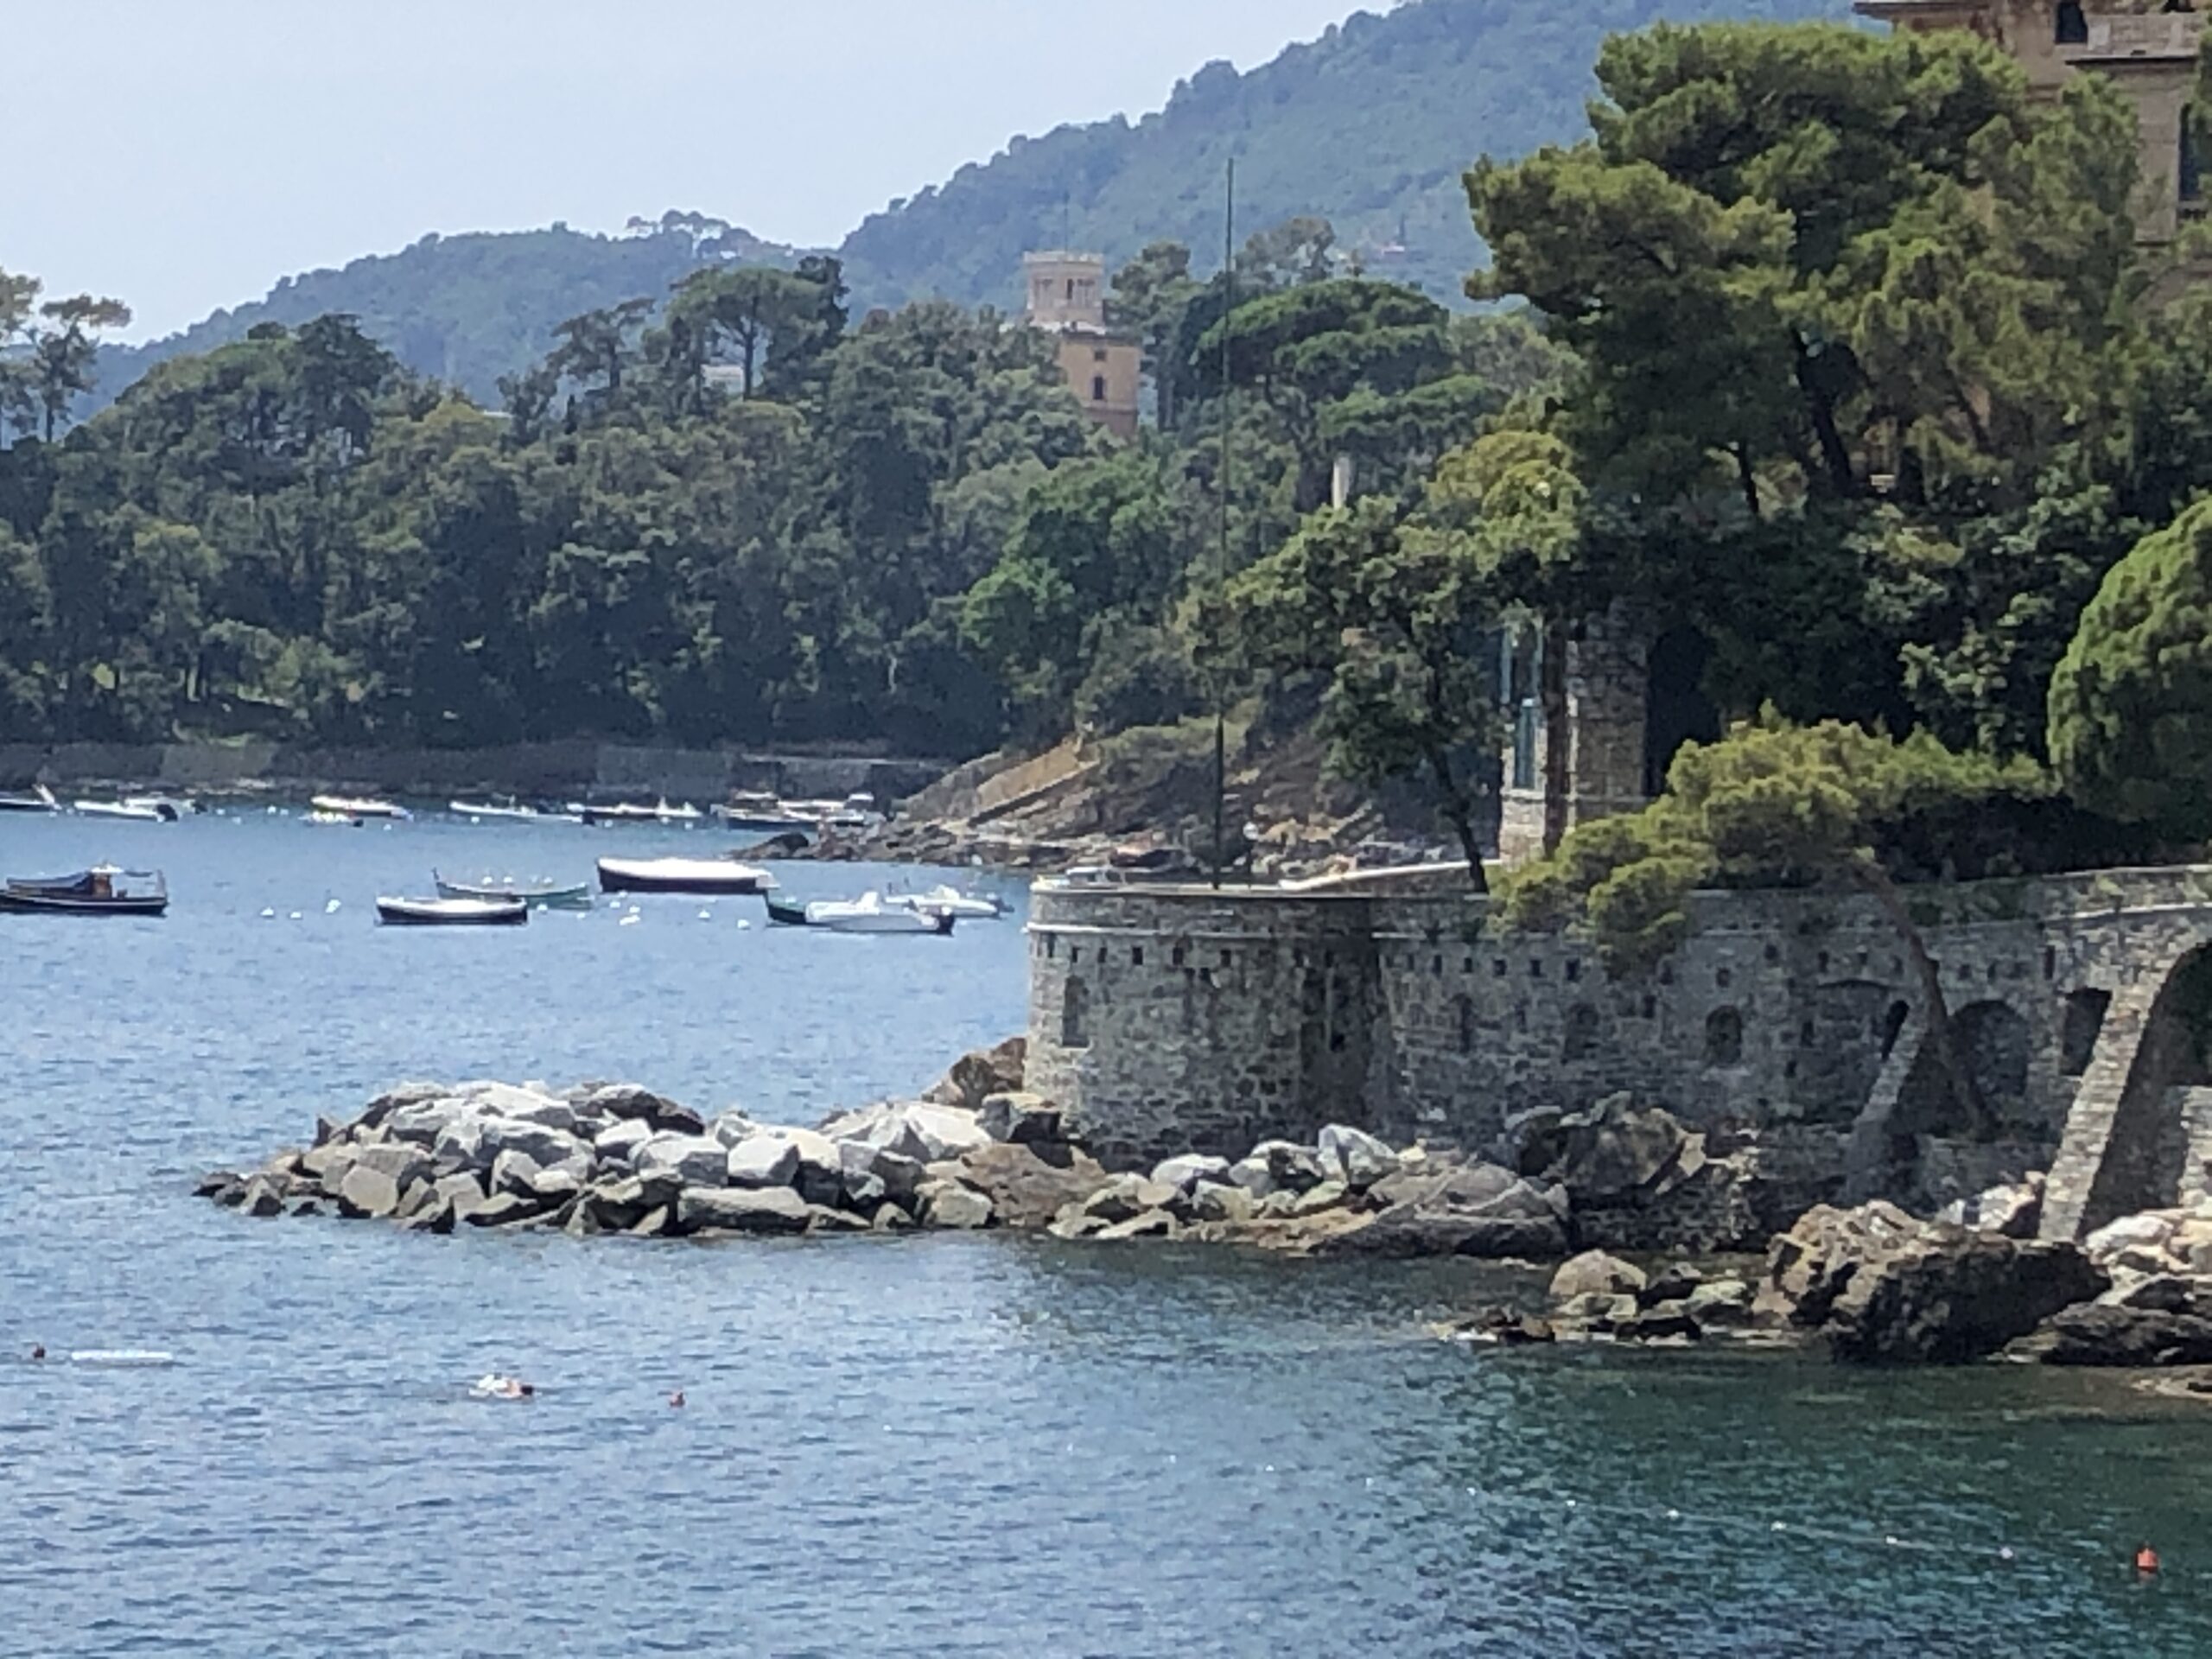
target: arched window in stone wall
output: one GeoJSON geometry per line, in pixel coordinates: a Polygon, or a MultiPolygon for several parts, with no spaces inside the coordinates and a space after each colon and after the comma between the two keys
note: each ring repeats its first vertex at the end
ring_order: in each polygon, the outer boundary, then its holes
{"type": "Polygon", "coordinates": [[[1733,1066],[1741,1063],[1743,1056],[1743,1021],[1741,1013],[1733,1007],[1724,1007],[1709,1013],[1706,1022],[1704,1062],[1709,1067],[1733,1066]]]}
{"type": "Polygon", "coordinates": [[[2089,38],[2088,26],[2084,9],[2078,0],[2060,0],[2054,15],[2054,40],[2059,45],[2087,45],[2089,38]]]}
{"type": "Polygon", "coordinates": [[[2061,1069],[2065,1077],[2081,1077],[2088,1071],[2111,1001],[2110,991],[2096,988],[2082,988],[2071,993],[2066,999],[2062,1020],[2061,1040],[2061,1069]]]}
{"type": "Polygon", "coordinates": [[[1060,1045],[1067,1048],[1084,1048],[1090,1044],[1089,989],[1084,980],[1071,977],[1065,982],[1061,1015],[1060,1045]]]}
{"type": "Polygon", "coordinates": [[[1588,1003],[1578,1003],[1569,1009],[1566,1022],[1562,1048],[1562,1059],[1570,1063],[1586,1060],[1597,1051],[1601,1028],[1601,1021],[1597,1009],[1588,1003]]]}
{"type": "Polygon", "coordinates": [[[1886,1061],[1893,1052],[1910,1018],[1910,1010],[1908,1003],[1900,1000],[1891,1002],[1883,1019],[1878,1033],[1882,1058],[1886,1061]]]}

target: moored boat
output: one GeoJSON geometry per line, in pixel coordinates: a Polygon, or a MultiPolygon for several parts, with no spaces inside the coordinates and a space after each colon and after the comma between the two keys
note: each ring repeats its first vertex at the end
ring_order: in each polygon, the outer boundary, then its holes
{"type": "Polygon", "coordinates": [[[698,823],[704,816],[696,807],[687,804],[672,805],[664,798],[652,805],[632,803],[601,805],[578,803],[570,808],[586,824],[607,825],[654,823],[669,824],[688,824],[698,823]]]}
{"type": "Polygon", "coordinates": [[[347,813],[323,809],[315,809],[302,815],[302,822],[312,826],[321,827],[361,827],[364,820],[359,817],[347,813]]]}
{"type": "Polygon", "coordinates": [[[728,860],[669,858],[649,860],[601,859],[597,861],[598,879],[602,892],[655,893],[704,895],[743,895],[765,892],[774,885],[772,877],[763,868],[728,860]]]}
{"type": "Polygon", "coordinates": [[[817,901],[801,905],[770,898],[766,912],[771,923],[851,933],[950,935],[957,918],[948,912],[918,910],[886,902],[881,894],[872,891],[852,901],[817,901]]]}
{"type": "Polygon", "coordinates": [[[165,914],[168,900],[164,876],[158,871],[129,871],[105,865],[67,876],[36,878],[10,878],[0,888],[0,912],[90,915],[158,917],[165,914]]]}
{"type": "Polygon", "coordinates": [[[941,884],[922,893],[893,893],[886,896],[885,903],[900,907],[931,912],[944,912],[961,919],[995,919],[1006,915],[1008,907],[1004,900],[997,896],[964,893],[949,885],[941,884]]]}
{"type": "Polygon", "coordinates": [[[175,822],[178,815],[174,806],[148,799],[128,800],[114,802],[80,799],[73,803],[72,809],[76,815],[113,820],[149,822],[175,822]]]}
{"type": "Polygon", "coordinates": [[[543,810],[532,805],[511,800],[505,803],[479,803],[454,800],[448,803],[448,810],[453,815],[472,820],[541,824],[575,824],[584,821],[576,814],[543,810]]]}
{"type": "Polygon", "coordinates": [[[309,805],[316,811],[337,814],[358,819],[407,820],[413,816],[407,809],[392,802],[371,798],[351,798],[320,793],[311,798],[309,805]]]}
{"type": "Polygon", "coordinates": [[[396,925],[519,925],[527,922],[530,907],[522,899],[420,899],[380,896],[375,901],[379,923],[396,925]]]}
{"type": "Polygon", "coordinates": [[[791,835],[810,836],[819,831],[819,820],[803,817],[787,810],[773,797],[764,793],[737,794],[727,804],[715,804],[710,810],[711,817],[728,827],[769,836],[791,835]]]}
{"type": "Polygon", "coordinates": [[[589,884],[518,883],[510,880],[472,883],[452,881],[434,870],[434,880],[439,897],[448,899],[469,899],[494,902],[518,900],[533,909],[592,909],[594,901],[589,884]]]}
{"type": "Polygon", "coordinates": [[[45,785],[40,784],[27,792],[0,792],[0,811],[53,813],[59,810],[59,801],[45,785]]]}

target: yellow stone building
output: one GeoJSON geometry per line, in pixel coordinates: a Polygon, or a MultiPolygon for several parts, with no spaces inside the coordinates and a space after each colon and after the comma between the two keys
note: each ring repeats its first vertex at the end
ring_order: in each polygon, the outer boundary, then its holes
{"type": "Polygon", "coordinates": [[[2073,75],[2088,70],[2106,74],[2135,107],[2140,130],[2141,161],[2137,229],[2140,242],[2158,246],[2174,241],[2183,222],[2200,214],[2203,205],[2185,130],[2204,17],[2190,10],[2187,0],[1858,0],[1857,11],[1907,31],[1966,29],[1999,47],[2023,66],[2033,89],[2053,97],[2073,75]]]}
{"type": "Polygon", "coordinates": [[[1122,439],[1134,438],[1139,429],[1141,356],[1140,345],[1113,332],[1108,325],[1104,305],[1106,264],[1103,255],[1062,251],[1027,253],[1024,262],[1027,286],[1026,320],[1029,325],[1057,336],[1058,363],[1069,385],[1093,420],[1122,439]]]}

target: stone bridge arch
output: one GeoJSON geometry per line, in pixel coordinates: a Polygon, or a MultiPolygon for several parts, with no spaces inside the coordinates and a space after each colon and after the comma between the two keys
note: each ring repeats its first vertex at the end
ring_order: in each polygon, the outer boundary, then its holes
{"type": "Polygon", "coordinates": [[[2203,1196],[2212,1185],[2212,910],[2195,905],[2113,917],[2101,955],[2113,964],[2109,982],[2080,988],[2109,993],[2050,1175],[2041,1230],[2045,1238],[2075,1238],[2123,1214],[2203,1196]]]}
{"type": "Polygon", "coordinates": [[[1879,1017],[1892,1046],[1885,1053],[1882,1074],[1854,1128],[1850,1185],[1857,1198],[1886,1192],[1916,1207],[1933,1209],[1952,1198],[2048,1166],[2059,1142],[2063,1125],[2033,1087],[2035,1023],[2014,997],[1987,995],[1949,1010],[1953,1039],[1996,1124],[1994,1135],[1985,1132],[1955,1090],[1923,1018],[1893,1001],[1879,1017]]]}

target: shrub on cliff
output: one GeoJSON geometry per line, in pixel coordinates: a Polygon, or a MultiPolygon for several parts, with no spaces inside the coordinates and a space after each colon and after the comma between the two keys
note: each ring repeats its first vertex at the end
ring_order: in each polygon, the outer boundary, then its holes
{"type": "Polygon", "coordinates": [[[2050,687],[2048,741],[2054,766],[2075,798],[2123,822],[2147,824],[2167,835],[2195,840],[2212,833],[2212,499],[2190,507],[2171,525],[2145,537],[2108,574],[2085,612],[2050,687]]]}

